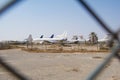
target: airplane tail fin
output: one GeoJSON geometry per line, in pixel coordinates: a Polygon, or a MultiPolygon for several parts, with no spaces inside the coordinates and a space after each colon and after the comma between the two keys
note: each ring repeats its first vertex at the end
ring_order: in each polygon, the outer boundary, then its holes
{"type": "Polygon", "coordinates": [[[41,35],[40,38],[43,38],[44,35],[41,35]]]}
{"type": "Polygon", "coordinates": [[[64,34],[58,35],[57,36],[57,37],[62,38],[67,38],[67,32],[62,33],[64,34]]]}
{"type": "Polygon", "coordinates": [[[32,42],[33,40],[31,33],[27,39],[28,42],[32,42]]]}
{"type": "Polygon", "coordinates": [[[50,38],[54,38],[54,34],[52,34],[50,38]]]}

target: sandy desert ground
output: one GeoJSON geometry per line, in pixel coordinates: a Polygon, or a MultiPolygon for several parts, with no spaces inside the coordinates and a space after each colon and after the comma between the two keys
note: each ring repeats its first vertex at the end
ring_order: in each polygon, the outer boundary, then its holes
{"type": "MultiPolygon", "coordinates": [[[[36,80],[85,80],[87,76],[91,73],[91,71],[95,70],[96,67],[105,59],[108,54],[109,53],[71,53],[73,54],[69,53],[31,53],[24,51],[23,51],[20,49],[11,49],[9,50],[0,50],[0,56],[4,57],[8,63],[15,67],[16,69],[24,75],[28,77],[29,79],[36,80]]],[[[104,71],[98,76],[97,80],[120,80],[120,64],[118,60],[114,58],[115,59],[112,59],[111,63],[106,66],[104,71]]],[[[1,65],[0,66],[0,80],[17,80],[17,79],[10,75],[10,73],[3,69],[1,65]]]]}

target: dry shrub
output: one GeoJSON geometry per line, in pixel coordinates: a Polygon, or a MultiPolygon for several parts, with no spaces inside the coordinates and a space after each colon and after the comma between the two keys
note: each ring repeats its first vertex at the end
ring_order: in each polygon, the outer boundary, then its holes
{"type": "Polygon", "coordinates": [[[106,50],[72,50],[74,49],[70,50],[66,50],[62,48],[56,49],[46,49],[32,48],[21,48],[22,50],[30,52],[41,53],[77,53],[75,52],[84,53],[89,53],[87,52],[92,53],[104,52],[108,53],[108,51],[106,50]]]}
{"type": "Polygon", "coordinates": [[[73,68],[72,71],[77,72],[80,70],[77,68],[73,68]]]}
{"type": "Polygon", "coordinates": [[[46,45],[46,47],[44,48],[33,48],[35,47],[31,48],[21,47],[22,50],[30,52],[39,53],[77,53],[75,52],[82,53],[94,53],[103,52],[107,52],[108,54],[109,50],[87,50],[86,48],[82,49],[74,48],[75,49],[67,48],[65,47],[67,46],[56,45],[58,44],[53,44],[51,45],[46,45]]]}
{"type": "Polygon", "coordinates": [[[97,56],[95,56],[91,58],[100,59],[103,57],[97,56]]]}
{"type": "Polygon", "coordinates": [[[77,68],[67,68],[66,71],[69,72],[79,72],[79,69],[77,68]]]}

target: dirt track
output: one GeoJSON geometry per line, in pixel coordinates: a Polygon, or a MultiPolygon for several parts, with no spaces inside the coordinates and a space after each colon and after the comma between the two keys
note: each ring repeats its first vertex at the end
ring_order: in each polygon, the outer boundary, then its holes
{"type": "MultiPolygon", "coordinates": [[[[6,63],[7,62],[18,69],[17,70],[21,71],[20,72],[29,77],[30,79],[35,80],[85,80],[89,73],[95,69],[105,58],[108,54],[104,53],[72,53],[74,54],[67,53],[69,54],[61,53],[31,53],[23,51],[22,51],[19,49],[13,49],[9,50],[1,50],[0,52],[0,56],[2,56],[6,59],[6,63]]],[[[119,70],[120,64],[117,59],[113,59],[112,61],[113,62],[108,65],[107,64],[105,71],[101,74],[103,75],[99,76],[97,80],[120,80],[120,72],[119,70]]],[[[0,69],[0,80],[18,80],[10,76],[7,71],[5,71],[1,66],[0,69]]]]}

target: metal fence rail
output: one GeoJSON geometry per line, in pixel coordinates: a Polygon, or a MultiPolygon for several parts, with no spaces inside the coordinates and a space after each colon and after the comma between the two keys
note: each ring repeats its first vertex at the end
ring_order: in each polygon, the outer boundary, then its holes
{"type": "MultiPolygon", "coordinates": [[[[78,0],[78,2],[90,13],[88,14],[92,14],[91,15],[101,26],[104,30],[111,34],[112,34],[112,38],[110,44],[113,44],[111,43],[114,39],[115,40],[117,41],[117,45],[113,46],[115,47],[110,50],[112,50],[110,55],[107,57],[105,61],[103,61],[103,63],[97,67],[95,71],[93,71],[91,75],[88,76],[86,80],[92,80],[96,79],[96,77],[100,74],[98,73],[102,72],[106,64],[107,65],[109,63],[112,58],[116,56],[120,61],[120,56],[118,52],[119,52],[120,46],[120,41],[118,37],[118,35],[120,31],[119,29],[117,32],[113,32],[99,17],[95,12],[95,10],[94,12],[92,8],[91,10],[91,7],[83,0],[78,0]]],[[[0,59],[0,64],[7,70],[13,74],[13,76],[14,76],[19,79],[22,80],[28,80],[28,78],[24,76],[20,73],[13,67],[11,66],[7,63],[5,61],[1,56],[0,59]]],[[[6,4],[3,8],[0,9],[0,17],[7,9],[8,11],[8,7],[9,8],[20,1],[23,1],[21,0],[11,0],[10,2],[6,4]]]]}

